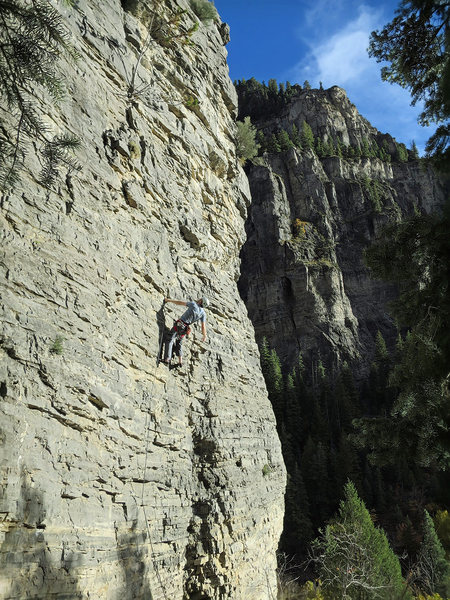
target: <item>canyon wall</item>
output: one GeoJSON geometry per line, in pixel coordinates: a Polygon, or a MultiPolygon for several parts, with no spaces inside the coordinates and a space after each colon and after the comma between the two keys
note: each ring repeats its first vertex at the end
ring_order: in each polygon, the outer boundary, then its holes
{"type": "Polygon", "coordinates": [[[244,224],[250,202],[249,184],[238,162],[235,147],[236,94],[229,78],[226,57],[227,27],[219,21],[192,28],[199,21],[185,0],[157,4],[156,20],[145,3],[114,0],[78,1],[74,8],[60,7],[80,59],[60,65],[69,92],[64,102],[55,107],[44,94],[39,99],[52,134],[74,133],[83,143],[76,156],[80,169],[63,172],[51,191],[39,184],[40,163],[32,145],[17,188],[1,197],[2,277],[0,357],[0,594],[1,598],[185,599],[267,600],[276,594],[276,550],[282,526],[285,473],[273,415],[262,376],[253,328],[236,287],[240,272],[239,252],[245,240],[244,224]],[[184,368],[173,371],[156,362],[162,334],[183,309],[170,303],[165,309],[162,298],[188,299],[209,296],[208,340],[202,344],[198,325],[185,345],[184,368]]]}
{"type": "Polygon", "coordinates": [[[387,224],[394,222],[415,210],[429,212],[444,203],[444,186],[430,169],[410,155],[406,162],[396,159],[396,141],[387,134],[381,134],[362,117],[341,88],[335,86],[327,90],[301,90],[274,115],[256,122],[257,127],[268,136],[283,129],[290,133],[294,125],[300,133],[304,121],[310,126],[315,139],[334,144],[334,151],[319,155],[315,148],[292,148],[282,152],[266,152],[248,167],[252,202],[246,226],[247,240],[242,251],[242,272],[239,284],[259,341],[265,337],[277,351],[284,365],[294,366],[301,351],[313,379],[320,361],[335,373],[344,361],[351,362],[357,379],[366,377],[373,356],[375,336],[380,330],[391,348],[396,338],[396,327],[388,311],[389,302],[395,297],[395,287],[373,279],[363,261],[363,251],[387,224]],[[364,144],[384,148],[393,155],[390,161],[373,156],[346,158],[341,151],[346,147],[363,148],[364,144]]]}

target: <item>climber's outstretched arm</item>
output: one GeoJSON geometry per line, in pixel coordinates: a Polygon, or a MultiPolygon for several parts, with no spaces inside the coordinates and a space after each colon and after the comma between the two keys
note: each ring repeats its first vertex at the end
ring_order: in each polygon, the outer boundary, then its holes
{"type": "Polygon", "coordinates": [[[170,302],[178,305],[185,306],[187,305],[187,302],[185,301],[181,301],[173,299],[167,298],[165,298],[164,301],[166,303],[170,302]]]}

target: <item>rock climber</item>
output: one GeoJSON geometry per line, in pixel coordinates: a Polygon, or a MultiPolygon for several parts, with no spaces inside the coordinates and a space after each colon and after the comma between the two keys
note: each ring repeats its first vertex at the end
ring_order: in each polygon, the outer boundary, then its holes
{"type": "Polygon", "coordinates": [[[163,363],[170,365],[175,344],[175,353],[178,357],[178,365],[182,367],[182,346],[183,338],[190,334],[190,326],[197,321],[201,321],[202,337],[202,342],[206,341],[207,337],[206,328],[206,314],[204,308],[208,308],[209,302],[205,296],[195,301],[181,301],[168,298],[163,299],[165,303],[173,303],[182,306],[186,306],[187,310],[183,313],[181,317],[175,321],[170,331],[166,340],[166,356],[163,363]]]}

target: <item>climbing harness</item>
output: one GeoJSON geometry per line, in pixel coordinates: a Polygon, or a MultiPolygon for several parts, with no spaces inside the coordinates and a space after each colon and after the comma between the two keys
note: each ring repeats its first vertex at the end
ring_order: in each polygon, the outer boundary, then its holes
{"type": "Polygon", "coordinates": [[[190,335],[191,331],[190,324],[186,323],[180,319],[174,321],[173,329],[176,331],[177,335],[177,340],[182,340],[185,336],[187,337],[190,335]]]}

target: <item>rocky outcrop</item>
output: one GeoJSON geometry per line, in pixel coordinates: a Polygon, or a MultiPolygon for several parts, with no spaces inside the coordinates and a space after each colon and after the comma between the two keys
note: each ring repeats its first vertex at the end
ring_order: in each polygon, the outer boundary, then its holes
{"type": "Polygon", "coordinates": [[[48,191],[36,182],[40,166],[32,151],[17,191],[2,198],[2,277],[3,281],[0,380],[1,407],[0,590],[1,598],[190,599],[267,599],[275,594],[275,554],[282,525],[285,475],[274,419],[262,376],[252,326],[237,289],[240,249],[245,237],[244,220],[250,199],[247,181],[237,162],[234,143],[236,99],[226,65],[226,27],[200,24],[187,45],[179,41],[197,20],[185,0],[163,4],[158,16],[164,26],[178,9],[185,10],[172,37],[152,41],[146,50],[145,4],[112,0],[78,1],[74,9],[63,9],[80,60],[63,66],[70,97],[58,108],[41,102],[54,133],[69,131],[83,140],[78,159],[82,169],[61,179],[57,190],[48,191]],[[197,330],[186,344],[185,366],[180,372],[155,365],[162,333],[181,307],[162,309],[162,297],[195,298],[202,293],[209,296],[208,341],[201,344],[197,330]],[[131,87],[133,70],[139,59],[138,76],[131,87]]]}
{"type": "MultiPolygon", "coordinates": [[[[347,159],[336,154],[320,158],[314,150],[293,148],[278,154],[266,153],[248,168],[252,202],[246,226],[247,240],[242,251],[242,270],[239,284],[259,341],[265,336],[287,366],[294,365],[300,351],[313,378],[320,360],[333,372],[344,360],[353,362],[356,378],[365,377],[372,358],[376,331],[380,330],[389,344],[394,342],[395,325],[388,313],[388,303],[395,295],[394,287],[372,279],[363,261],[363,251],[385,225],[416,209],[428,212],[443,202],[444,191],[436,176],[416,160],[387,162],[374,157],[347,159]]],[[[256,124],[267,135],[281,129],[290,132],[294,124],[300,132],[304,121],[309,124],[316,139],[363,147],[364,140],[381,144],[394,155],[396,144],[392,137],[381,134],[361,117],[342,89],[334,86],[329,90],[302,90],[274,117],[256,124]]]]}

